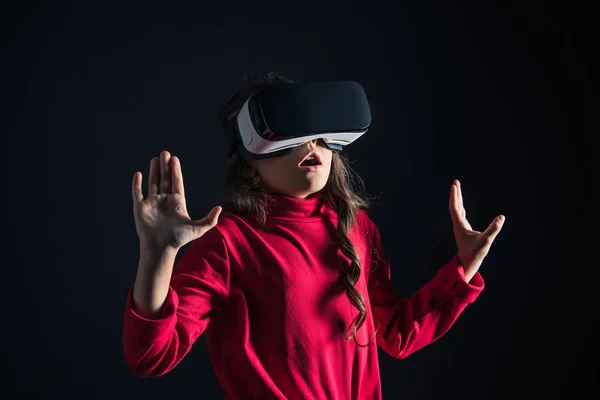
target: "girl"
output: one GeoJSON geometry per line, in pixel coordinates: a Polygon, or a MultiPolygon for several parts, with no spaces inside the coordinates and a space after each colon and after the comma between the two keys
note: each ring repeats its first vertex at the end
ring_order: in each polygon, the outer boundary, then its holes
{"type": "MultiPolygon", "coordinates": [[[[140,240],[140,256],[136,279],[127,298],[123,334],[124,354],[130,368],[139,376],[165,375],[181,361],[201,334],[205,335],[215,372],[229,400],[269,399],[382,399],[377,346],[399,360],[440,338],[448,330],[467,305],[476,299],[485,286],[478,270],[503,222],[496,219],[485,232],[473,231],[467,221],[458,180],[452,184],[449,205],[458,250],[456,255],[410,298],[402,298],[395,293],[390,280],[390,269],[378,230],[366,213],[369,204],[343,154],[318,146],[315,139],[294,148],[287,155],[252,161],[243,160],[233,145],[229,157],[227,202],[224,209],[217,205],[201,220],[192,220],[187,213],[180,159],[164,151],[150,162],[148,198],[142,198],[142,173],[135,172],[132,185],[136,230],[140,240]],[[321,166],[311,169],[300,166],[309,155],[321,166]],[[177,251],[190,242],[181,259],[174,267],[177,251]]],[[[294,82],[271,72],[263,83],[236,94],[221,110],[221,122],[233,117],[250,94],[264,86],[294,82]]]]}

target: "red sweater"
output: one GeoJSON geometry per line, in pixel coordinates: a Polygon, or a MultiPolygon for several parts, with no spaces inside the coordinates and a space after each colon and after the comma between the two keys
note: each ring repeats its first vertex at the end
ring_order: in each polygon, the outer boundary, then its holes
{"type": "Polygon", "coordinates": [[[142,318],[135,310],[130,289],[125,310],[123,337],[125,357],[130,368],[139,376],[152,376],[164,374],[175,367],[188,352],[200,335],[205,335],[216,375],[229,400],[271,399],[306,400],[381,400],[381,387],[377,345],[392,357],[401,359],[440,338],[451,326],[467,305],[475,300],[485,286],[479,272],[467,283],[456,255],[436,275],[411,297],[403,298],[396,294],[390,280],[390,269],[377,228],[364,211],[360,211],[350,236],[361,261],[361,275],[355,286],[365,300],[368,313],[366,321],[356,334],[360,344],[367,344],[378,326],[377,337],[366,347],[358,347],[353,340],[344,340],[343,336],[358,312],[351,304],[339,279],[339,267],[347,269],[351,261],[340,252],[335,243],[337,215],[323,203],[322,195],[318,194],[305,200],[273,195],[276,203],[269,215],[266,230],[259,230],[256,225],[235,215],[223,211],[217,225],[203,236],[191,243],[175,267],[166,301],[160,316],[155,319],[142,318]]]}

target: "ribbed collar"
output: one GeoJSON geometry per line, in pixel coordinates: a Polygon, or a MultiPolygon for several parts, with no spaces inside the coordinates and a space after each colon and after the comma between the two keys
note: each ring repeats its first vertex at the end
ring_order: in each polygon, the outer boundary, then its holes
{"type": "Polygon", "coordinates": [[[300,199],[278,194],[268,194],[270,208],[269,209],[268,218],[285,219],[304,219],[308,217],[321,217],[325,215],[330,211],[326,204],[325,205],[324,197],[321,192],[317,192],[304,199],[300,199]]]}

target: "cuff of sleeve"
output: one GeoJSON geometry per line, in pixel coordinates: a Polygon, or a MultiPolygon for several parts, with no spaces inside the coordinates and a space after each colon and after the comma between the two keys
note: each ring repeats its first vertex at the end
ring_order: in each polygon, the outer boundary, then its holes
{"type": "Polygon", "coordinates": [[[437,274],[443,285],[447,290],[463,301],[470,303],[474,302],[484,288],[485,286],[483,279],[480,273],[478,272],[473,276],[469,283],[466,282],[464,273],[464,269],[459,260],[457,255],[454,255],[451,261],[440,269],[437,274]]]}
{"type": "Polygon", "coordinates": [[[178,298],[176,293],[169,285],[169,290],[160,314],[154,319],[144,317],[137,313],[133,298],[133,286],[128,292],[126,304],[126,310],[124,320],[125,328],[133,335],[135,339],[143,343],[152,342],[172,332],[177,322],[176,312],[178,305],[178,298]]]}

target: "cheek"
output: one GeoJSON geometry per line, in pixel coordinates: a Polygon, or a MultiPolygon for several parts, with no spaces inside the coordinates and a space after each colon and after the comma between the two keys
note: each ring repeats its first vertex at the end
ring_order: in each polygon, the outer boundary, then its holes
{"type": "Polygon", "coordinates": [[[333,154],[331,153],[329,153],[327,161],[328,165],[331,166],[333,162],[333,154]]]}
{"type": "Polygon", "coordinates": [[[269,181],[277,180],[280,176],[284,175],[289,168],[289,163],[286,163],[282,158],[278,157],[277,158],[273,158],[261,160],[258,164],[258,170],[262,177],[269,181]]]}

